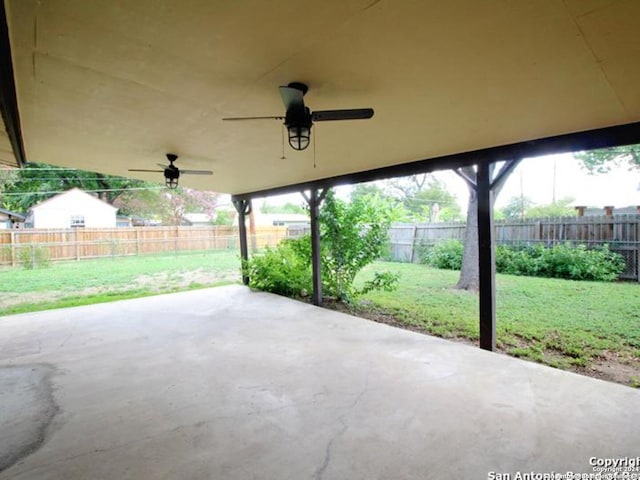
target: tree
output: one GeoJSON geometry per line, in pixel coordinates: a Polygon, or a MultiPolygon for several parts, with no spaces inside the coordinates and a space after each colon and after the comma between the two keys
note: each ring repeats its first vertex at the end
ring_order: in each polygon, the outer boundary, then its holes
{"type": "Polygon", "coordinates": [[[461,209],[457,202],[456,197],[447,190],[445,184],[436,178],[432,177],[422,185],[421,189],[417,191],[412,195],[405,198],[404,203],[405,207],[414,220],[432,222],[457,220],[462,218],[461,209]]]}
{"type": "Polygon", "coordinates": [[[15,177],[11,184],[3,185],[1,203],[3,207],[12,210],[26,212],[30,207],[59,193],[75,187],[91,192],[96,192],[101,200],[113,204],[123,193],[132,188],[158,188],[159,185],[147,182],[74,169],[57,167],[39,163],[28,163],[25,167],[14,171],[15,177]]]}
{"type": "Polygon", "coordinates": [[[371,196],[377,196],[381,198],[392,198],[386,194],[382,188],[373,182],[368,182],[366,183],[360,183],[355,185],[352,189],[350,195],[350,201],[352,202],[357,201],[364,197],[371,196]]]}
{"type": "Polygon", "coordinates": [[[404,221],[413,222],[423,222],[452,221],[462,219],[462,214],[455,195],[449,192],[442,181],[430,174],[419,174],[388,180],[384,184],[389,195],[401,202],[405,210],[404,221]]]}
{"type": "Polygon", "coordinates": [[[576,216],[577,214],[576,210],[570,205],[575,199],[572,197],[564,197],[550,204],[533,206],[526,212],[526,217],[529,218],[562,217],[567,216],[576,216]]]}
{"type": "Polygon", "coordinates": [[[341,301],[349,301],[354,296],[375,289],[391,289],[397,281],[397,276],[390,273],[376,273],[373,280],[366,283],[360,292],[354,288],[355,275],[366,266],[382,256],[388,244],[388,230],[394,215],[394,206],[386,199],[374,194],[362,196],[348,203],[336,198],[331,189],[326,196],[319,215],[322,251],[323,287],[328,294],[341,301]]]}
{"type": "Polygon", "coordinates": [[[288,202],[283,205],[269,205],[266,200],[260,208],[261,213],[268,214],[272,213],[301,214],[307,214],[307,210],[302,205],[288,202]]]}
{"type": "Polygon", "coordinates": [[[574,158],[580,161],[587,170],[591,173],[608,173],[612,167],[626,165],[630,170],[634,170],[640,169],[640,144],[636,145],[632,145],[579,152],[573,154],[574,158]]]}
{"type": "Polygon", "coordinates": [[[133,191],[122,195],[115,204],[126,214],[158,219],[166,225],[180,225],[184,223],[184,216],[188,213],[206,213],[211,219],[216,216],[215,210],[218,206],[219,194],[212,192],[200,191],[182,187],[170,190],[165,188],[153,191],[133,191]]]}
{"type": "Polygon", "coordinates": [[[224,226],[229,226],[233,225],[233,219],[234,217],[231,211],[225,210],[221,210],[217,212],[214,222],[215,225],[224,226]]]}
{"type": "Polygon", "coordinates": [[[505,219],[513,220],[518,219],[524,219],[529,209],[535,205],[533,201],[527,197],[523,196],[513,196],[501,210],[505,219]]]}
{"type": "MultiPolygon", "coordinates": [[[[478,203],[475,189],[470,185],[475,183],[477,179],[475,167],[464,167],[457,170],[458,175],[465,179],[469,192],[463,256],[462,265],[458,282],[455,288],[473,291],[477,291],[479,287],[479,258],[478,235],[477,229],[478,225],[478,203]]],[[[490,164],[490,176],[493,180],[491,203],[491,209],[493,209],[495,202],[507,179],[514,170],[516,166],[520,163],[521,159],[517,159],[504,163],[498,168],[496,163],[490,164]]]]}
{"type": "Polygon", "coordinates": [[[157,183],[107,175],[74,169],[55,167],[47,164],[29,163],[22,169],[0,169],[0,203],[3,208],[16,211],[25,212],[32,206],[57,194],[75,187],[97,194],[100,199],[119,208],[120,213],[158,219],[168,224],[175,225],[182,224],[184,213],[207,213],[211,218],[215,217],[215,210],[218,205],[219,194],[180,187],[172,191],[157,183]]]}

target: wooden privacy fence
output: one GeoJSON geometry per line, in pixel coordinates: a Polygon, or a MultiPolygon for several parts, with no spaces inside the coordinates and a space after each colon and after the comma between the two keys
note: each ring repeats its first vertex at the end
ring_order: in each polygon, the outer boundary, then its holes
{"type": "MultiPolygon", "coordinates": [[[[0,230],[0,263],[6,265],[16,265],[36,256],[44,255],[51,260],[78,260],[114,256],[140,255],[167,252],[221,249],[238,249],[238,227],[217,226],[205,227],[179,227],[137,227],[102,229],[87,229],[83,228],[56,230],[31,229],[13,230],[0,230]]],[[[256,227],[255,235],[250,235],[249,245],[253,250],[276,245],[287,236],[287,228],[282,226],[275,227],[256,227]]]]}
{"type": "MultiPolygon", "coordinates": [[[[509,245],[520,245],[541,243],[547,246],[552,246],[561,243],[584,244],[590,247],[608,244],[611,250],[621,254],[625,258],[626,268],[619,278],[640,280],[639,270],[640,252],[640,215],[629,215],[568,217],[517,220],[501,220],[495,222],[495,234],[496,244],[509,245]]],[[[456,239],[464,242],[465,230],[465,223],[459,222],[428,224],[394,224],[389,232],[391,246],[390,253],[391,260],[403,262],[418,262],[420,250],[423,246],[430,246],[444,240],[456,239]]]]}

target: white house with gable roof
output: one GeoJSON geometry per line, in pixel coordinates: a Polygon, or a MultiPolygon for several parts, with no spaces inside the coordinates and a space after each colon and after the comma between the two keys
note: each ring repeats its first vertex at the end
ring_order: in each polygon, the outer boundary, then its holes
{"type": "Polygon", "coordinates": [[[76,228],[115,228],[117,208],[77,188],[73,188],[63,193],[59,194],[32,207],[29,212],[25,223],[30,227],[35,228],[55,229],[76,228]]]}

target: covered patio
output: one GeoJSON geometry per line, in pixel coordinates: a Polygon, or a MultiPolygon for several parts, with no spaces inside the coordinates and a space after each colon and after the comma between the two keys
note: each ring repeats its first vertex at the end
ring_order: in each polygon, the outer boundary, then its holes
{"type": "MultiPolygon", "coordinates": [[[[244,218],[256,196],[306,191],[312,222],[315,304],[322,302],[317,214],[325,189],[336,185],[475,165],[475,178],[465,178],[477,196],[480,280],[480,346],[489,351],[495,348],[495,299],[492,215],[493,185],[522,157],[640,143],[640,3],[635,0],[443,1],[328,0],[303,2],[166,0],[104,1],[56,0],[3,0],[0,4],[0,163],[19,167],[31,161],[162,182],[162,173],[129,172],[130,168],[151,170],[173,153],[180,168],[213,171],[212,176],[179,176],[180,185],[231,194],[239,213],[243,256],[247,255],[244,218]],[[301,81],[309,88],[303,102],[316,113],[336,109],[372,109],[366,121],[314,122],[308,148],[298,152],[286,143],[292,130],[310,126],[295,123],[293,112],[278,88],[301,81]],[[280,120],[222,121],[226,118],[266,116],[280,120]],[[506,168],[496,177],[490,172],[499,161],[506,168]]],[[[384,326],[239,287],[234,287],[1,319],[2,420],[0,460],[13,465],[0,478],[487,478],[489,472],[594,472],[589,458],[635,456],[640,438],[634,423],[640,404],[638,391],[384,326]]]]}
{"type": "Polygon", "coordinates": [[[553,369],[399,329],[238,286],[231,286],[184,293],[10,317],[0,322],[0,427],[0,463],[18,462],[0,474],[1,479],[140,479],[266,478],[277,479],[489,478],[489,473],[594,473],[593,457],[636,457],[640,436],[636,423],[640,397],[633,389],[553,369]]]}

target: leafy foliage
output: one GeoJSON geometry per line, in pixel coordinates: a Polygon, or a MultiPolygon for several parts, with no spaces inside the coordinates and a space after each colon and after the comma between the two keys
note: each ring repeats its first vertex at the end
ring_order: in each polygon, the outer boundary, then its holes
{"type": "MultiPolygon", "coordinates": [[[[327,194],[320,212],[321,250],[323,290],[325,294],[341,301],[349,301],[358,295],[378,289],[388,290],[393,288],[398,279],[396,275],[386,272],[378,273],[360,289],[356,289],[354,285],[355,276],[366,266],[382,256],[388,244],[388,229],[393,213],[393,205],[377,195],[364,195],[349,203],[339,200],[331,191],[327,194]]],[[[296,240],[286,240],[273,249],[266,249],[264,253],[251,258],[245,266],[252,287],[288,296],[298,296],[310,291],[312,287],[311,250],[310,237],[306,236],[296,240]]]]}
{"type": "Polygon", "coordinates": [[[28,247],[19,249],[17,257],[18,257],[18,262],[24,269],[45,268],[51,266],[51,259],[49,249],[45,247],[39,247],[32,245],[28,247]]]}
{"type": "Polygon", "coordinates": [[[59,193],[75,187],[90,191],[99,191],[99,198],[111,204],[126,191],[131,188],[144,188],[157,187],[157,185],[142,181],[73,169],[62,168],[40,163],[29,163],[23,168],[9,172],[3,171],[1,177],[11,176],[11,182],[7,183],[0,180],[2,187],[0,194],[0,204],[7,209],[20,212],[26,212],[30,207],[59,193]]]}
{"type": "Polygon", "coordinates": [[[279,245],[274,248],[267,247],[262,254],[253,256],[246,264],[246,271],[250,280],[250,287],[290,297],[305,296],[312,288],[312,282],[310,246],[310,237],[306,236],[299,239],[282,241],[279,245]]]}
{"type": "Polygon", "coordinates": [[[265,214],[281,213],[282,214],[304,214],[308,213],[306,208],[302,205],[297,204],[290,202],[288,202],[283,205],[269,205],[266,200],[263,204],[260,209],[261,212],[265,214]]]}
{"type": "Polygon", "coordinates": [[[575,159],[579,160],[590,173],[608,173],[613,166],[627,165],[630,170],[636,169],[640,169],[640,145],[632,145],[626,146],[616,147],[573,153],[575,159]]]}
{"type": "Polygon", "coordinates": [[[519,247],[513,247],[501,246],[496,248],[496,268],[498,272],[519,275],[561,278],[577,280],[610,281],[615,280],[624,268],[624,259],[618,254],[610,251],[607,245],[599,248],[589,249],[584,245],[559,244],[549,248],[540,245],[519,247]]]}
{"type": "MultiPolygon", "coordinates": [[[[624,268],[624,259],[618,254],[610,251],[607,245],[599,248],[589,249],[584,245],[559,244],[549,248],[538,244],[531,246],[496,246],[496,272],[517,275],[559,278],[576,280],[609,281],[615,280],[624,268]]],[[[448,240],[425,249],[421,257],[422,262],[434,267],[444,269],[459,269],[461,265],[463,247],[462,243],[456,240],[448,240]]]]}
{"type": "Polygon", "coordinates": [[[510,219],[535,218],[554,217],[575,216],[578,212],[570,205],[575,199],[571,197],[566,197],[559,199],[552,203],[543,205],[537,205],[527,197],[511,197],[507,204],[501,210],[502,214],[502,218],[510,219]]]}
{"type": "MultiPolygon", "coordinates": [[[[375,195],[356,198],[353,202],[347,203],[336,198],[332,191],[328,192],[320,212],[323,274],[323,283],[327,294],[343,301],[348,301],[354,296],[360,294],[353,285],[356,274],[366,266],[382,256],[388,246],[388,230],[391,220],[393,208],[385,199],[375,195]]],[[[393,284],[392,278],[385,282],[379,279],[380,285],[389,286],[393,284]]]]}
{"type": "Polygon", "coordinates": [[[463,250],[463,243],[457,240],[447,240],[437,243],[431,247],[422,245],[419,250],[419,255],[421,262],[427,264],[436,268],[452,270],[460,270],[462,266],[463,250]]]}
{"type": "Polygon", "coordinates": [[[214,210],[217,206],[219,197],[218,193],[199,191],[181,187],[175,190],[169,190],[160,184],[74,169],[62,168],[40,163],[29,163],[22,169],[0,169],[0,207],[17,212],[27,212],[32,206],[59,193],[76,187],[89,192],[96,192],[100,199],[119,208],[120,214],[159,219],[165,224],[180,225],[185,213],[208,213],[211,217],[215,217],[214,210]]]}

